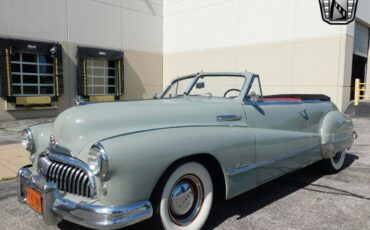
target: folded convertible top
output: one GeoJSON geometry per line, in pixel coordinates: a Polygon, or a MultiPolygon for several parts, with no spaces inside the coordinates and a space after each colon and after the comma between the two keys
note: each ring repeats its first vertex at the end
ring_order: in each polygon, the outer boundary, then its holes
{"type": "Polygon", "coordinates": [[[268,95],[263,97],[266,98],[295,98],[303,100],[315,100],[326,101],[330,101],[331,99],[331,98],[325,95],[321,94],[279,94],[277,95],[268,95]]]}

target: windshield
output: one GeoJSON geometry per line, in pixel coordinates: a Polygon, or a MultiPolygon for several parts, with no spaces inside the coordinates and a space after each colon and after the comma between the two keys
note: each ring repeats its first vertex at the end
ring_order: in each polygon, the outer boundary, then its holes
{"type": "Polygon", "coordinates": [[[245,82],[245,77],[232,75],[228,76],[210,75],[202,75],[194,82],[196,76],[180,79],[173,82],[167,89],[162,98],[169,98],[178,97],[186,95],[191,96],[221,97],[228,98],[233,98],[238,97],[240,93],[245,82]]]}
{"type": "Polygon", "coordinates": [[[192,77],[180,79],[173,82],[166,91],[162,98],[170,98],[174,97],[183,96],[185,92],[189,89],[190,85],[194,82],[195,76],[192,76],[192,77]]]}

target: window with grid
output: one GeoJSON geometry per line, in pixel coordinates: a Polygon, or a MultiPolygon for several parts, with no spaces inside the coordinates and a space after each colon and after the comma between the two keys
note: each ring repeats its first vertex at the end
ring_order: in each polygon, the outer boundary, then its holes
{"type": "Polygon", "coordinates": [[[115,95],[116,91],[116,61],[97,59],[86,59],[87,77],[87,81],[88,95],[115,95]]]}
{"type": "Polygon", "coordinates": [[[50,95],[55,95],[54,72],[54,68],[53,59],[50,55],[18,52],[17,52],[12,55],[11,60],[11,66],[12,88],[14,96],[27,96],[50,95]]]}

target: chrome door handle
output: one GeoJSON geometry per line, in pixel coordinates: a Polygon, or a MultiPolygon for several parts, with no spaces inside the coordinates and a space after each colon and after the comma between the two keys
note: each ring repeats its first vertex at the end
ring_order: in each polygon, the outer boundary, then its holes
{"type": "Polygon", "coordinates": [[[238,115],[220,115],[218,116],[217,117],[217,121],[223,122],[224,121],[238,121],[242,119],[242,116],[238,115]]]}

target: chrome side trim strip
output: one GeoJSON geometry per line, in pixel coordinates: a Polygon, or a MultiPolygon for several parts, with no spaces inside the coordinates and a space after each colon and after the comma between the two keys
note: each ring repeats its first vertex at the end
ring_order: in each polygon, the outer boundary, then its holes
{"type": "Polygon", "coordinates": [[[245,125],[241,125],[237,123],[235,124],[237,125],[228,125],[220,123],[219,125],[195,125],[181,126],[165,127],[157,128],[142,130],[135,131],[121,134],[116,135],[99,140],[99,142],[103,142],[103,141],[118,137],[130,135],[147,132],[154,131],[170,129],[190,128],[194,128],[211,127],[222,127],[227,128],[231,127],[240,128],[245,128],[249,126],[245,125]]]}
{"type": "Polygon", "coordinates": [[[261,161],[254,163],[249,163],[241,164],[234,168],[233,168],[227,172],[227,176],[234,176],[251,170],[280,161],[288,159],[306,152],[308,150],[313,148],[317,146],[319,146],[319,144],[318,144],[303,148],[299,151],[286,154],[280,157],[277,157],[266,160],[261,161]]]}

